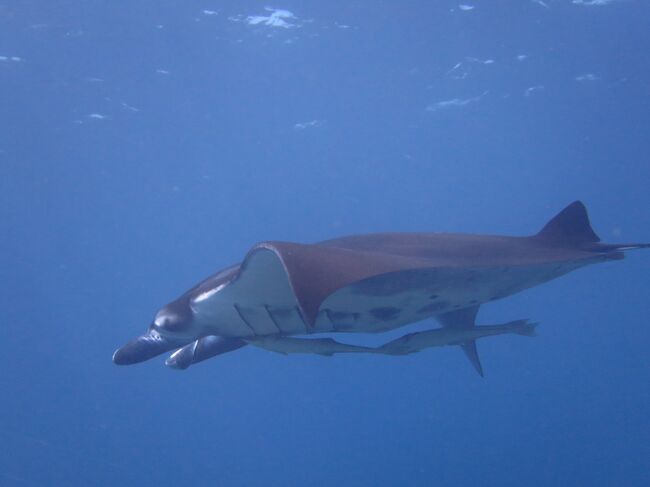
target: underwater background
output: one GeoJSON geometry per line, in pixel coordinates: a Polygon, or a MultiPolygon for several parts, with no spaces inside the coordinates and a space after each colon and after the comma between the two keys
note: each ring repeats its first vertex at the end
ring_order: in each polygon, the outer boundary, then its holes
{"type": "MultiPolygon", "coordinates": [[[[480,378],[457,347],[436,348],[405,357],[280,355],[249,346],[179,372],[163,367],[163,357],[128,368],[111,363],[112,350],[144,331],[159,308],[214,271],[239,261],[258,240],[316,241],[348,234],[382,231],[445,231],[517,235],[532,235],[571,200],[585,201],[595,230],[605,242],[650,242],[650,28],[650,3],[642,0],[428,1],[185,1],[0,0],[0,486],[222,485],[226,486],[347,485],[650,486],[649,253],[631,251],[626,260],[591,267],[480,309],[479,325],[525,318],[540,322],[536,339],[505,335],[478,342],[486,377],[480,378]]],[[[378,344],[414,327],[381,336],[343,337],[347,342],[378,344]]]]}

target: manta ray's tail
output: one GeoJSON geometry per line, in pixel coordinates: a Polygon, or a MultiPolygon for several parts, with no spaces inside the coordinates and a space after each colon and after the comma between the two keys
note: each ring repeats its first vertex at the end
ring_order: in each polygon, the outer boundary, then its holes
{"type": "Polygon", "coordinates": [[[598,243],[593,249],[594,251],[603,252],[620,252],[639,249],[650,248],[650,243],[642,243],[620,244],[602,244],[598,243]]]}

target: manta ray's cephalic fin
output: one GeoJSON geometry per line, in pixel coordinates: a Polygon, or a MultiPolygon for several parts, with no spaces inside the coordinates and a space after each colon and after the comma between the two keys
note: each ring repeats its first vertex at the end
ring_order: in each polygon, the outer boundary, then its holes
{"type": "Polygon", "coordinates": [[[180,370],[185,370],[191,365],[198,363],[212,357],[233,351],[247,345],[246,341],[236,338],[232,338],[213,336],[205,336],[177,350],[169,356],[165,363],[169,368],[180,370]]]}

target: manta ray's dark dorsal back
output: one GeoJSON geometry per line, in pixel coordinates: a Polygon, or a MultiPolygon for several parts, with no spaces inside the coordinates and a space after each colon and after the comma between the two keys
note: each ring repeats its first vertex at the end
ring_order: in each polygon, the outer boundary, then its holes
{"type": "Polygon", "coordinates": [[[584,244],[601,242],[599,238],[591,227],[586,208],[581,201],[575,201],[564,209],[547,223],[537,235],[537,237],[546,241],[579,246],[584,244]]]}

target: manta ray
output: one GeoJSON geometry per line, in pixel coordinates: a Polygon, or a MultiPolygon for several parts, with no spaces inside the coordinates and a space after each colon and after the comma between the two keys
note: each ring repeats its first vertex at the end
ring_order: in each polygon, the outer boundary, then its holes
{"type": "Polygon", "coordinates": [[[456,345],[462,349],[478,373],[484,375],[476,347],[476,339],[508,332],[532,337],[537,323],[519,320],[500,325],[476,326],[475,319],[480,306],[554,279],[586,265],[622,259],[625,251],[650,247],[647,243],[623,244],[602,244],[590,224],[583,202],[576,201],[557,214],[535,235],[522,237],[444,233],[382,233],[348,236],[310,244],[274,241],[261,242],[251,248],[240,263],[226,268],[209,277],[158,311],[147,332],[118,349],[113,356],[113,363],[125,365],[141,362],[173,350],[165,365],[183,370],[202,360],[250,345],[282,353],[313,353],[328,356],[339,353],[359,353],[393,355],[411,354],[433,346],[456,345]],[[442,326],[426,331],[408,334],[378,347],[366,347],[341,343],[331,338],[313,338],[308,336],[325,333],[374,333],[388,331],[433,317],[442,326]]]}

